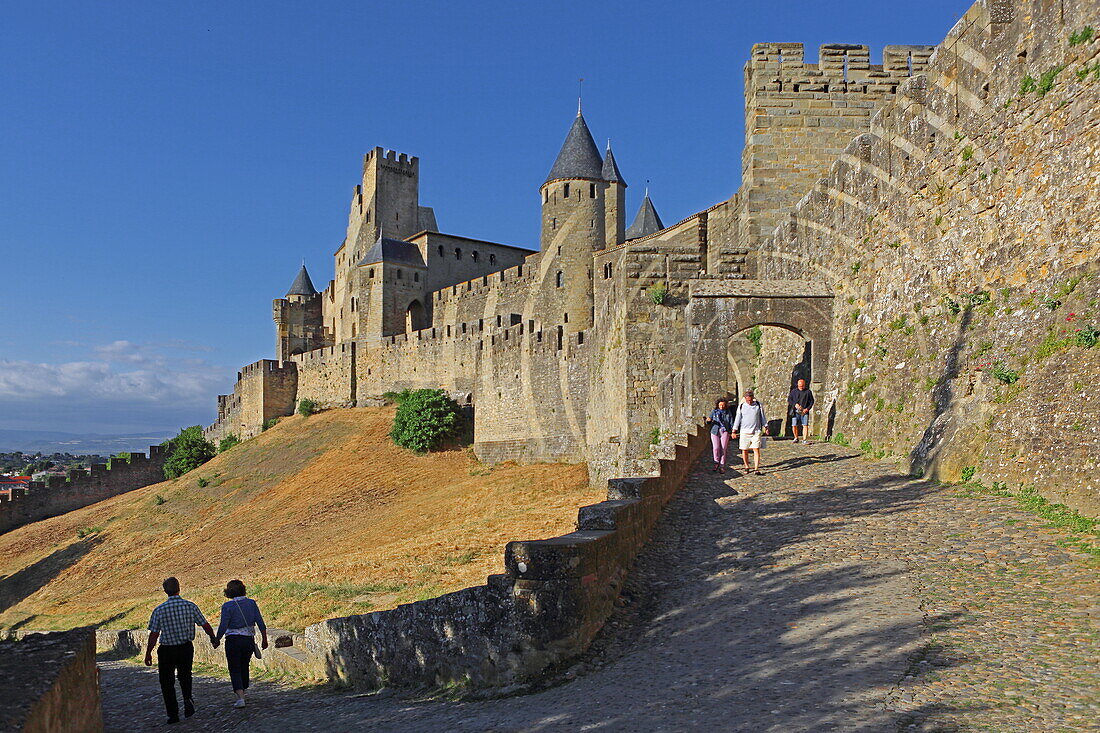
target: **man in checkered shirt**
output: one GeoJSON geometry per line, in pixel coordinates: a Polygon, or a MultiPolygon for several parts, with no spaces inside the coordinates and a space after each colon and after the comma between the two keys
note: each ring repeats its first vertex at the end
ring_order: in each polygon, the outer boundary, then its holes
{"type": "Polygon", "coordinates": [[[217,644],[212,628],[195,604],[179,597],[180,585],[176,577],[169,577],[162,584],[168,599],[153,610],[148,627],[150,634],[146,651],[145,664],[152,667],[152,650],[159,640],[160,644],[157,651],[159,678],[168,717],[168,724],[179,722],[179,710],[175,692],[175,677],[178,676],[183,695],[185,716],[190,718],[195,709],[192,697],[192,669],[194,650],[192,642],[195,636],[195,626],[202,626],[215,648],[217,644]]]}

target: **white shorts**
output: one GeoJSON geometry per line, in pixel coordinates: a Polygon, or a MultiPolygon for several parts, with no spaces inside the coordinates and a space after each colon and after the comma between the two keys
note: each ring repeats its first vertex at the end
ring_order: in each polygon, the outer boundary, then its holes
{"type": "Polygon", "coordinates": [[[759,432],[741,432],[739,435],[739,450],[759,449],[764,447],[765,439],[763,435],[759,432]]]}

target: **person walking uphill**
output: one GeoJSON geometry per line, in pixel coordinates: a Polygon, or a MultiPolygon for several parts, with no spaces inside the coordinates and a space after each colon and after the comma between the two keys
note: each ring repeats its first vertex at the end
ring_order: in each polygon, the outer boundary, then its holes
{"type": "Polygon", "coordinates": [[[808,434],[810,411],[815,403],[815,399],[811,390],[807,389],[805,379],[798,379],[796,387],[791,390],[788,397],[788,407],[791,417],[791,423],[794,436],[794,443],[800,443],[808,444],[808,434]],[[800,426],[802,430],[800,439],[800,426]]]}
{"type": "Polygon", "coordinates": [[[266,625],[255,601],[246,596],[246,588],[242,581],[234,579],[228,582],[224,594],[229,600],[224,603],[221,609],[221,617],[214,645],[225,636],[225,652],[233,689],[237,697],[233,707],[245,707],[245,691],[249,686],[249,667],[252,655],[260,656],[254,639],[255,627],[259,627],[262,637],[262,649],[268,649],[268,642],[266,625]]]}
{"type": "Polygon", "coordinates": [[[768,433],[767,420],[761,403],[756,401],[753,390],[746,390],[744,394],[744,402],[738,406],[732,429],[732,435],[739,438],[739,444],[746,472],[761,475],[760,467],[761,451],[764,442],[764,438],[768,433]],[[748,455],[751,449],[754,454],[754,468],[750,470],[748,455]]]}
{"type": "Polygon", "coordinates": [[[145,657],[145,666],[152,666],[152,649],[160,642],[157,650],[159,678],[169,723],[179,723],[179,709],[175,691],[175,679],[177,675],[183,696],[185,716],[190,717],[196,712],[192,694],[193,641],[196,626],[201,626],[216,646],[213,630],[197,606],[193,602],[180,598],[180,585],[176,577],[168,577],[161,586],[169,598],[153,610],[148,627],[150,632],[145,657]]]}
{"type": "Polygon", "coordinates": [[[710,427],[714,464],[713,472],[725,472],[728,445],[732,429],[732,417],[727,408],[727,400],[720,399],[715,402],[715,408],[706,420],[710,427]]]}

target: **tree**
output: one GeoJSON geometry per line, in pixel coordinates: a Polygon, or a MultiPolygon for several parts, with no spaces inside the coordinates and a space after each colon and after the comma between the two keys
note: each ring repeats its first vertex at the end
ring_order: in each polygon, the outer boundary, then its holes
{"type": "Polygon", "coordinates": [[[456,436],[461,426],[462,418],[457,404],[440,389],[422,389],[409,392],[401,402],[397,410],[390,435],[396,444],[419,453],[427,452],[438,448],[448,439],[456,436]]]}
{"type": "Polygon", "coordinates": [[[201,427],[197,425],[181,429],[178,435],[165,443],[169,449],[169,455],[164,466],[164,473],[166,478],[171,479],[180,476],[210,460],[215,454],[215,447],[202,436],[201,427]]]}

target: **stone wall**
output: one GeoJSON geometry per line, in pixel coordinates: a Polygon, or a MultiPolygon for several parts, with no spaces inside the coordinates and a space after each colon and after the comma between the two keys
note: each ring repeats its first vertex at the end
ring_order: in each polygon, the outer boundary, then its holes
{"type": "Polygon", "coordinates": [[[32,481],[26,489],[13,489],[9,498],[0,497],[0,533],[9,531],[24,524],[75,510],[113,496],[164,480],[163,466],[167,456],[167,449],[160,445],[150,447],[148,457],[142,453],[132,453],[130,461],[114,459],[110,468],[105,464],[92,464],[89,472],[71,471],[68,477],[50,477],[45,481],[32,481]]]}
{"type": "Polygon", "coordinates": [[[317,349],[296,355],[291,360],[296,363],[297,379],[295,400],[312,399],[322,409],[354,406],[356,402],[356,341],[348,341],[332,347],[317,349]]]}
{"type": "Polygon", "coordinates": [[[225,437],[233,433],[242,440],[260,434],[265,422],[272,418],[293,414],[297,398],[298,373],[296,361],[283,362],[266,359],[244,366],[238,374],[232,395],[218,395],[218,416],[215,422],[204,430],[204,437],[216,444],[225,437]]]}
{"type": "Polygon", "coordinates": [[[978,479],[1037,487],[1044,495],[1092,513],[1100,512],[1100,397],[1092,386],[1100,369],[1100,348],[1086,348],[1100,323],[1100,220],[1097,205],[1100,146],[1100,43],[1094,37],[1074,44],[1070,36],[1098,20],[1093,2],[1032,3],[989,0],[973,6],[938,47],[925,72],[899,87],[897,99],[874,117],[869,132],[856,139],[762,247],[757,266],[762,277],[823,279],[835,290],[834,393],[821,396],[833,405],[832,432],[858,444],[907,456],[915,469],[946,480],[957,480],[965,467],[976,466],[978,479]]]}
{"type": "Polygon", "coordinates": [[[30,733],[53,733],[59,731],[70,731],[74,733],[95,733],[104,729],[96,656],[95,636],[91,629],[85,628],[62,632],[29,635],[20,640],[0,641],[0,730],[30,733]]]}
{"type": "Polygon", "coordinates": [[[385,611],[328,620],[305,629],[305,646],[312,661],[331,679],[368,689],[384,686],[508,688],[532,680],[551,666],[583,652],[610,614],[625,577],[666,502],[681,485],[708,439],[700,428],[680,445],[666,447],[672,457],[659,461],[658,477],[610,480],[607,501],[579,509],[578,531],[552,539],[509,543],[505,555],[506,574],[491,576],[487,584],[385,611]]]}

